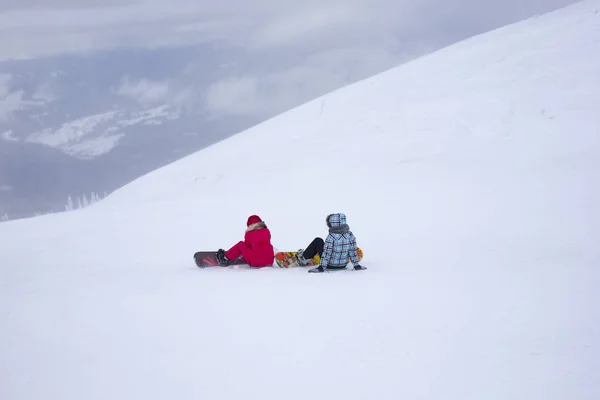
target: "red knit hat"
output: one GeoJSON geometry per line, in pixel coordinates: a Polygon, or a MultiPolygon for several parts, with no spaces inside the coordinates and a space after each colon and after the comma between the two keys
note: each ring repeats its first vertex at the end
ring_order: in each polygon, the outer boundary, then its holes
{"type": "Polygon", "coordinates": [[[255,223],[260,222],[262,221],[260,217],[256,215],[252,215],[248,218],[247,222],[247,226],[249,226],[255,223]]]}

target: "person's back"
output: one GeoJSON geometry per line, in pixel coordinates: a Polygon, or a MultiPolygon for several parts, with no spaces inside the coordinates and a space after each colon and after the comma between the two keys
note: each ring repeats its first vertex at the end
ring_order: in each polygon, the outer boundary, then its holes
{"type": "Polygon", "coordinates": [[[249,225],[245,234],[245,241],[251,254],[248,261],[254,266],[263,266],[272,265],[274,258],[274,249],[271,243],[271,232],[263,221],[259,220],[260,221],[253,222],[249,225]]]}
{"type": "Polygon", "coordinates": [[[233,246],[229,250],[219,249],[215,255],[220,265],[225,266],[230,265],[231,261],[241,257],[252,267],[261,267],[272,266],[274,259],[274,249],[271,243],[271,234],[264,221],[258,215],[251,215],[247,221],[247,228],[245,232],[244,239],[233,246]]]}
{"type": "Polygon", "coordinates": [[[342,213],[328,215],[327,223],[329,227],[329,233],[325,241],[320,265],[324,268],[345,268],[348,263],[349,258],[354,265],[359,265],[359,260],[357,250],[356,238],[349,228],[346,221],[346,215],[342,213]]]}

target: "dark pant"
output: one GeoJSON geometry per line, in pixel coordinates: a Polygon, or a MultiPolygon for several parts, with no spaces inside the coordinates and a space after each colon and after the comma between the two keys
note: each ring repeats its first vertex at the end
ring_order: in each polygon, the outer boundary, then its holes
{"type": "Polygon", "coordinates": [[[324,248],[324,241],[322,238],[318,237],[312,241],[304,251],[303,253],[303,257],[308,260],[309,260],[317,255],[321,256],[323,252],[324,248]]]}
{"type": "MultiPolygon", "coordinates": [[[[318,254],[321,258],[323,253],[324,247],[324,241],[321,237],[316,237],[307,247],[303,253],[303,257],[307,260],[309,260],[318,254]]],[[[342,269],[346,268],[346,266],[323,266],[329,269],[342,269]]]]}

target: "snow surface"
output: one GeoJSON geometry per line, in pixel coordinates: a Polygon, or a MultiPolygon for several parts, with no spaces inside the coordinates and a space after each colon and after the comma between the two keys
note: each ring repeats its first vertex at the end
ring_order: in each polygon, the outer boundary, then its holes
{"type": "Polygon", "coordinates": [[[508,400],[600,399],[600,325],[597,308],[600,283],[600,134],[600,1],[591,0],[477,37],[320,98],[136,180],[94,206],[78,211],[0,224],[0,399],[381,399],[508,400]],[[277,249],[304,248],[315,235],[325,235],[325,215],[343,211],[364,252],[367,271],[309,275],[305,269],[197,269],[192,262],[193,252],[227,247],[242,238],[246,217],[256,212],[268,223],[277,249]]]}

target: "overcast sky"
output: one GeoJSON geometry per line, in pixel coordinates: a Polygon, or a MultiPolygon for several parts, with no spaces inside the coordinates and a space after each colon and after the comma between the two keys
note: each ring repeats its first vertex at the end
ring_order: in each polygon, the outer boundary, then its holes
{"type": "MultiPolygon", "coordinates": [[[[172,46],[188,44],[204,44],[217,47],[228,53],[230,63],[237,66],[229,76],[221,74],[212,84],[202,90],[206,109],[214,114],[269,115],[287,108],[318,94],[392,67],[406,60],[467,37],[570,4],[572,0],[199,0],[0,0],[0,60],[31,58],[65,52],[82,52],[126,46],[172,46]]],[[[147,100],[168,92],[168,82],[128,82],[123,93],[135,93],[147,100]]],[[[5,76],[0,84],[0,95],[10,96],[9,81],[5,76]]],[[[187,100],[186,93],[171,94],[171,98],[187,100]]]]}
{"type": "Polygon", "coordinates": [[[296,45],[353,46],[357,43],[368,43],[376,39],[395,46],[398,41],[418,41],[449,36],[457,38],[487,30],[571,3],[571,0],[218,0],[0,0],[1,57],[28,57],[43,53],[74,49],[86,49],[127,43],[144,44],[194,42],[221,40],[225,43],[250,49],[296,45]]]}

